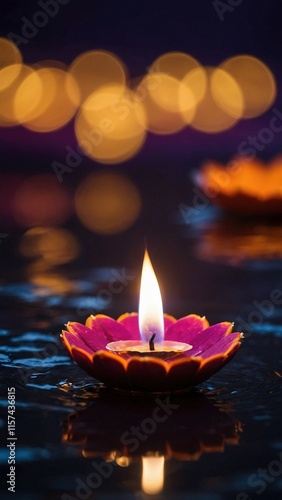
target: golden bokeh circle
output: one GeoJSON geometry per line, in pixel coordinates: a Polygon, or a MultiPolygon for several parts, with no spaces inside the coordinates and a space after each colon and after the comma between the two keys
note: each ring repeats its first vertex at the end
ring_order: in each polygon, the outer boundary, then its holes
{"type": "Polygon", "coordinates": [[[239,55],[228,59],[221,64],[220,68],[228,72],[237,82],[241,89],[244,100],[244,118],[251,118],[259,116],[269,108],[273,103],[276,97],[277,92],[275,78],[267,65],[257,58],[247,55],[239,55]]]}
{"type": "Polygon", "coordinates": [[[69,72],[76,81],[81,93],[82,103],[92,94],[101,87],[107,85],[125,85],[127,77],[127,71],[122,61],[114,54],[108,51],[100,50],[93,51],[88,51],[81,54],[73,61],[69,68],[69,72]]]}
{"type": "Polygon", "coordinates": [[[179,89],[180,83],[174,78],[163,73],[156,74],[158,75],[148,74],[143,77],[136,87],[136,95],[142,96],[142,101],[147,117],[147,127],[149,131],[159,135],[166,135],[178,132],[184,128],[186,124],[180,112],[179,105],[179,89]]]}
{"type": "MultiPolygon", "coordinates": [[[[213,77],[217,72],[217,68],[211,67],[206,67],[205,69],[207,81],[204,95],[197,106],[195,114],[191,122],[191,126],[197,130],[208,133],[218,133],[227,130],[236,124],[239,118],[239,111],[238,112],[236,117],[231,115],[230,110],[231,109],[234,116],[235,110],[235,106],[232,106],[231,99],[227,97],[222,88],[222,75],[218,75],[214,80],[213,77]],[[216,85],[220,83],[219,87],[216,85]],[[218,104],[220,101],[221,105],[218,104]],[[229,105],[228,113],[227,110],[229,105]]],[[[235,81],[234,86],[238,91],[237,94],[238,102],[240,101],[240,93],[235,81]]],[[[238,110],[241,108],[238,103],[238,110]]],[[[232,86],[229,87],[233,90],[232,86]]]]}
{"type": "Polygon", "coordinates": [[[20,51],[16,45],[9,40],[5,38],[0,38],[0,91],[4,90],[7,87],[16,79],[20,71],[22,60],[22,56],[20,51]],[[2,71],[9,66],[14,66],[8,71],[2,71]]]}
{"type": "Polygon", "coordinates": [[[122,232],[129,228],[135,222],[139,215],[141,208],[141,198],[138,189],[128,178],[123,175],[112,172],[100,172],[92,174],[84,179],[78,188],[75,195],[75,207],[78,218],[85,227],[91,231],[101,234],[114,234],[122,232]]]}
{"type": "Polygon", "coordinates": [[[71,75],[67,72],[59,68],[49,67],[42,67],[36,71],[34,75],[29,77],[18,89],[15,99],[15,110],[19,120],[23,123],[27,129],[37,132],[48,132],[59,129],[65,125],[72,119],[76,112],[80,103],[80,93],[77,84],[71,75]],[[24,119],[20,120],[20,116],[24,115],[24,111],[25,103],[31,100],[33,95],[37,103],[30,113],[27,113],[24,119]],[[38,79],[40,80],[40,85],[35,84],[38,79]]]}
{"type": "Polygon", "coordinates": [[[14,102],[16,94],[19,88],[26,78],[34,74],[35,73],[34,69],[29,66],[22,64],[16,64],[5,67],[2,71],[2,76],[4,73],[4,79],[8,80],[13,77],[13,81],[0,92],[0,126],[14,126],[19,124],[15,111],[14,106],[14,102]],[[17,76],[14,78],[15,74],[17,76]]]}
{"type": "Polygon", "coordinates": [[[188,54],[181,52],[172,51],[172,52],[165,53],[158,57],[150,66],[149,75],[152,71],[152,73],[164,73],[168,75],[181,81],[189,72],[200,66],[200,63],[193,57],[188,54]]]}
{"type": "Polygon", "coordinates": [[[210,77],[210,83],[211,93],[214,100],[221,109],[229,115],[237,120],[241,119],[244,113],[245,108],[244,105],[244,100],[242,91],[236,80],[227,72],[219,68],[215,68],[210,77]]]}
{"type": "Polygon", "coordinates": [[[108,164],[114,164],[123,162],[134,156],[142,147],[146,137],[146,131],[147,123],[146,114],[142,103],[137,101],[131,91],[123,86],[115,86],[105,86],[95,92],[86,100],[76,118],[75,123],[75,132],[80,147],[85,153],[89,157],[101,163],[108,164]]]}
{"type": "Polygon", "coordinates": [[[208,82],[207,73],[203,67],[199,66],[187,73],[180,83],[179,92],[179,103],[181,114],[184,119],[186,124],[190,124],[193,120],[198,105],[204,97],[207,89],[208,82]]]}

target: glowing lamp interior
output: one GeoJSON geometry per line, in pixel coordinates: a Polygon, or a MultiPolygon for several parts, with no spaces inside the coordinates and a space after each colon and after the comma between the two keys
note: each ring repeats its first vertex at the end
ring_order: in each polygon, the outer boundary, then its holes
{"type": "Polygon", "coordinates": [[[164,329],[163,308],[161,295],[157,279],[152,266],[147,250],[145,252],[142,270],[139,303],[139,311],[138,315],[140,335],[143,343],[148,343],[154,334],[154,342],[158,344],[162,344],[164,340],[164,329]]]}

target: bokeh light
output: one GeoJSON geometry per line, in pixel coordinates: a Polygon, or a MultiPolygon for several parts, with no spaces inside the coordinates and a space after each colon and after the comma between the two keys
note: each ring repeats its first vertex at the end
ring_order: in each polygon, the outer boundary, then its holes
{"type": "Polygon", "coordinates": [[[47,264],[52,266],[64,264],[73,261],[79,254],[80,248],[76,237],[67,229],[39,226],[27,230],[21,239],[19,249],[22,256],[33,258],[42,259],[47,264]]]}
{"type": "Polygon", "coordinates": [[[70,121],[76,112],[80,101],[80,95],[78,87],[72,76],[63,70],[58,68],[45,67],[39,69],[34,73],[30,75],[19,85],[14,101],[14,109],[18,122],[23,123],[25,127],[33,131],[40,132],[49,132],[60,128],[70,121]]]}
{"type": "Polygon", "coordinates": [[[106,86],[92,94],[85,102],[76,118],[75,125],[76,136],[81,149],[90,157],[101,163],[119,163],[132,157],[139,151],[143,144],[146,137],[146,115],[142,104],[137,101],[125,86],[106,86]]]}
{"type": "Polygon", "coordinates": [[[158,77],[160,80],[160,86],[152,85],[153,76],[149,76],[147,80],[147,86],[151,97],[156,103],[159,107],[166,111],[171,112],[179,112],[179,94],[180,82],[175,78],[171,76],[164,73],[159,73],[158,77]]]}
{"type": "Polygon", "coordinates": [[[145,107],[148,118],[148,130],[154,133],[162,135],[171,134],[175,133],[183,129],[192,119],[195,113],[195,107],[197,103],[194,94],[189,86],[182,84],[183,79],[192,71],[200,66],[197,60],[187,54],[180,52],[170,52],[162,55],[155,60],[151,65],[146,76],[144,76],[137,86],[136,93],[142,97],[142,101],[145,107]]]}
{"type": "Polygon", "coordinates": [[[90,50],[77,56],[68,68],[62,61],[46,59],[29,66],[22,63],[22,55],[17,46],[8,39],[0,38],[0,128],[21,125],[34,132],[47,133],[64,127],[77,114],[75,121],[75,132],[80,150],[90,158],[102,164],[116,164],[129,160],[141,150],[147,135],[147,131],[160,135],[174,134],[189,126],[201,132],[214,134],[230,129],[242,118],[253,118],[265,112],[274,102],[277,91],[275,79],[270,69],[260,59],[247,55],[240,55],[227,59],[218,67],[203,67],[197,59],[184,52],[173,51],[162,54],[151,63],[146,74],[134,79],[128,84],[128,70],[121,59],[108,50],[90,50]]]}
{"type": "Polygon", "coordinates": [[[216,67],[211,74],[210,87],[211,85],[211,93],[214,100],[220,108],[232,117],[236,119],[240,119],[243,115],[244,111],[244,101],[242,92],[239,86],[234,78],[230,74],[223,70],[216,67]]]}
{"type": "Polygon", "coordinates": [[[196,59],[185,53],[181,52],[168,52],[157,58],[151,65],[146,76],[142,80],[138,89],[140,93],[143,88],[146,92],[144,101],[148,115],[148,126],[150,131],[159,134],[168,134],[178,132],[188,124],[194,117],[197,101],[197,94],[188,84],[187,78],[195,69],[200,68],[200,64],[196,59]]]}
{"type": "Polygon", "coordinates": [[[0,38],[0,91],[4,90],[7,87],[15,80],[19,73],[22,61],[22,56],[20,51],[16,45],[9,40],[5,38],[0,38]],[[6,67],[13,66],[7,71],[3,71],[6,67]]]}
{"type": "Polygon", "coordinates": [[[18,250],[21,255],[31,261],[26,267],[26,272],[29,282],[36,286],[34,294],[40,297],[49,296],[52,294],[62,294],[77,291],[77,285],[75,281],[71,280],[67,277],[65,272],[59,271],[57,267],[73,261],[79,256],[81,250],[79,242],[76,236],[70,231],[64,228],[57,228],[45,226],[37,226],[27,230],[20,239],[18,250]]]}
{"type": "Polygon", "coordinates": [[[156,134],[163,135],[176,133],[184,128],[186,124],[180,112],[179,105],[179,89],[180,83],[174,78],[163,73],[157,74],[147,74],[136,87],[136,94],[143,105],[145,109],[147,117],[147,126],[148,130],[156,134]]]}
{"type": "Polygon", "coordinates": [[[164,73],[180,81],[191,71],[200,66],[200,63],[196,59],[189,55],[185,53],[181,52],[168,52],[158,57],[151,65],[149,71],[150,74],[159,73],[164,73]]]}
{"type": "MultiPolygon", "coordinates": [[[[42,100],[43,90],[43,86],[40,78],[37,71],[33,71],[20,83],[14,97],[14,104],[13,108],[16,121],[20,124],[26,122],[34,117],[36,117],[38,113],[38,109],[39,105],[42,100]]],[[[52,90],[52,86],[49,91],[45,102],[45,106],[48,106],[48,98],[52,90]]]]}
{"type": "Polygon", "coordinates": [[[205,90],[205,94],[198,104],[195,115],[191,123],[192,127],[200,131],[210,133],[217,133],[228,129],[235,125],[242,113],[243,107],[243,101],[240,89],[236,82],[232,77],[221,70],[211,67],[205,67],[207,82],[205,90]]]}
{"type": "Polygon", "coordinates": [[[0,91],[0,126],[13,126],[18,125],[18,120],[15,113],[14,106],[14,101],[17,90],[27,77],[35,73],[34,69],[29,66],[20,64],[15,64],[5,67],[1,72],[1,77],[6,81],[10,79],[11,80],[10,84],[0,91]]]}
{"type": "Polygon", "coordinates": [[[85,178],[82,182],[77,190],[75,197],[75,206],[77,215],[83,225],[91,231],[102,234],[115,234],[126,230],[135,222],[139,215],[141,208],[141,198],[138,190],[134,184],[125,176],[111,172],[97,172],[85,178]]]}
{"type": "Polygon", "coordinates": [[[27,266],[26,270],[27,270],[28,281],[36,287],[33,291],[34,295],[41,297],[50,297],[50,295],[60,295],[64,294],[78,292],[77,287],[75,282],[67,277],[65,273],[51,270],[53,269],[43,261],[39,260],[34,263],[27,266]]]}
{"type": "Polygon", "coordinates": [[[54,68],[59,69],[63,71],[68,72],[68,67],[64,62],[54,59],[46,59],[38,61],[32,65],[33,68],[37,70],[44,68],[54,68]]]}
{"type": "Polygon", "coordinates": [[[41,225],[59,225],[67,219],[71,211],[71,202],[66,190],[61,187],[55,176],[47,174],[38,174],[28,178],[20,185],[13,198],[13,214],[14,218],[19,225],[25,227],[29,227],[41,225]]]}
{"type": "Polygon", "coordinates": [[[73,61],[69,69],[70,73],[76,81],[80,90],[82,101],[83,102],[94,92],[103,86],[113,85],[124,86],[127,78],[126,70],[124,64],[117,56],[110,52],[109,51],[89,51],[81,54],[73,61]]]}
{"type": "Polygon", "coordinates": [[[244,118],[252,118],[258,116],[267,110],[271,106],[275,99],[276,95],[276,83],[273,75],[269,68],[261,61],[253,56],[244,55],[240,55],[228,59],[221,64],[220,68],[226,71],[236,80],[240,87],[243,94],[244,102],[244,118]]]}
{"type": "Polygon", "coordinates": [[[196,112],[196,109],[198,105],[204,97],[205,95],[208,83],[207,73],[203,67],[198,67],[188,72],[185,76],[180,83],[179,94],[179,103],[180,109],[182,116],[187,124],[189,124],[192,122],[196,112]]]}

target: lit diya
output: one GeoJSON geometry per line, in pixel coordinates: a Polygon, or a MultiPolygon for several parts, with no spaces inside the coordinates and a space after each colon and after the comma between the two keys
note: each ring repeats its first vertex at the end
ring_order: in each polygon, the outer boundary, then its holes
{"type": "Polygon", "coordinates": [[[61,338],[71,357],[89,374],[109,387],[129,391],[160,392],[171,392],[187,390],[211,376],[229,362],[240,346],[243,334],[239,332],[232,333],[233,323],[225,322],[210,326],[206,318],[191,314],[178,320],[173,317],[163,313],[161,296],[158,284],[147,250],[144,257],[141,283],[139,313],[125,313],[116,320],[104,315],[89,316],[84,325],[76,322],[68,322],[66,331],[62,332],[61,338]]]}
{"type": "Polygon", "coordinates": [[[251,160],[247,157],[241,156],[233,159],[227,167],[215,161],[209,161],[203,166],[199,175],[197,178],[199,186],[211,201],[230,212],[241,215],[282,215],[282,156],[276,158],[266,165],[257,159],[251,160]]]}

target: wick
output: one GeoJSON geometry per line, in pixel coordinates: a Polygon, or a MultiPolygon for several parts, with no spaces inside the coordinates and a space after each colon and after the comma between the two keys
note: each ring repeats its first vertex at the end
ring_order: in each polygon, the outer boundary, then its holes
{"type": "Polygon", "coordinates": [[[154,333],[150,339],[149,342],[149,347],[150,351],[154,351],[155,349],[154,342],[155,336],[156,338],[156,333],[154,333]]]}

